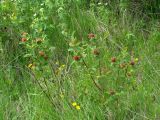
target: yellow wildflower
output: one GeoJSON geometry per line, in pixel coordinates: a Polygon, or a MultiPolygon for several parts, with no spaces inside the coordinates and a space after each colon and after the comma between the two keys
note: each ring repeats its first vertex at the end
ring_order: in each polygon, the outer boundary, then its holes
{"type": "Polygon", "coordinates": [[[30,64],[29,63],[28,68],[30,68],[34,65],[32,64],[30,64]]]}
{"type": "Polygon", "coordinates": [[[137,58],[135,58],[135,62],[138,62],[140,60],[137,58]]]}
{"type": "Polygon", "coordinates": [[[31,64],[31,62],[28,66],[28,68],[32,69],[33,71],[35,68],[35,64],[31,64]]]}
{"type": "Polygon", "coordinates": [[[65,66],[65,64],[61,65],[62,68],[66,67],[65,66]]]}
{"type": "Polygon", "coordinates": [[[74,102],[72,104],[73,107],[77,106],[77,104],[78,103],[74,102]]]}
{"type": "Polygon", "coordinates": [[[59,61],[58,62],[57,60],[56,65],[59,65],[59,61]]]}
{"type": "Polygon", "coordinates": [[[78,104],[76,107],[77,110],[80,110],[80,106],[78,104]]]}

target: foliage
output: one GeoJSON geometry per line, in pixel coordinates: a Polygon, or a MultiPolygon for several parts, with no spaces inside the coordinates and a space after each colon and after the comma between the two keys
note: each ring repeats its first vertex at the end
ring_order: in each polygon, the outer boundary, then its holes
{"type": "Polygon", "coordinates": [[[37,0],[33,1],[17,0],[2,0],[0,3],[0,15],[2,16],[0,22],[0,63],[1,67],[0,72],[0,104],[1,102],[0,115],[0,119],[36,119],[46,119],[51,120],[55,119],[76,120],[82,119],[101,120],[122,120],[134,119],[139,120],[156,119],[160,119],[159,90],[159,84],[160,66],[159,61],[160,57],[159,53],[160,47],[159,20],[158,22],[159,6],[159,0],[151,1],[139,1],[129,0],[113,1],[109,0],[105,1],[79,0],[37,0]]]}

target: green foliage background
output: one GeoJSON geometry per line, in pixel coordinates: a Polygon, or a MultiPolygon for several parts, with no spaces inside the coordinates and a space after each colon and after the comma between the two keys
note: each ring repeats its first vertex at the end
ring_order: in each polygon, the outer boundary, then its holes
{"type": "Polygon", "coordinates": [[[156,120],[160,119],[160,92],[159,88],[160,66],[160,25],[159,21],[160,15],[160,0],[119,0],[115,1],[111,0],[25,0],[1,0],[0,3],[0,77],[0,119],[5,120],[19,120],[23,119],[30,120],[62,120],[60,119],[69,120],[127,120],[131,119],[136,120],[145,120],[149,119],[156,120]],[[27,32],[26,38],[28,42],[22,42],[23,32],[27,32]],[[80,107],[79,111],[71,105],[75,101],[80,107]],[[98,56],[92,55],[95,48],[100,53],[98,56]],[[96,37],[90,40],[87,35],[93,33],[96,37]],[[73,60],[73,57],[78,55],[82,58],[78,61],[73,60]],[[123,69],[119,67],[122,63],[126,63],[127,67],[123,69]],[[40,50],[44,52],[46,59],[39,55],[40,50]],[[131,60],[137,60],[134,66],[130,65],[131,60]],[[30,64],[34,65],[35,69],[31,69],[27,66],[30,64]],[[42,40],[41,44],[36,43],[37,39],[42,40]],[[116,57],[116,62],[112,63],[113,56],[116,57]],[[101,90],[97,89],[96,85],[100,86],[101,90]]]}

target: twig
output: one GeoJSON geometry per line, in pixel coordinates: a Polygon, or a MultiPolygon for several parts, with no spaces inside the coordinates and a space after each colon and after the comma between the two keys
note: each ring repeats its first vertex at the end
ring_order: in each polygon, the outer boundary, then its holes
{"type": "MultiPolygon", "coordinates": [[[[102,92],[103,91],[101,87],[97,84],[90,72],[91,71],[88,71],[93,82],[95,86],[96,86],[98,90],[102,92]]],[[[85,61],[84,60],[83,58],[82,60],[87,69],[89,69],[89,68],[85,61]]]]}

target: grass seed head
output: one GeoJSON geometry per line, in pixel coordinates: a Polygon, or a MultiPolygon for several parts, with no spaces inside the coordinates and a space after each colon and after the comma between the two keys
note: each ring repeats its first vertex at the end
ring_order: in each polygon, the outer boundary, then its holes
{"type": "Polygon", "coordinates": [[[29,33],[25,32],[22,32],[22,36],[26,37],[25,36],[29,33]]]}
{"type": "Polygon", "coordinates": [[[115,95],[116,91],[111,89],[109,92],[110,95],[115,95]]]}
{"type": "Polygon", "coordinates": [[[89,39],[91,39],[95,38],[95,34],[91,33],[89,33],[88,36],[89,39]]]}
{"type": "Polygon", "coordinates": [[[124,64],[126,63],[122,63],[118,66],[123,69],[124,68],[128,65],[124,64]]]}
{"type": "Polygon", "coordinates": [[[41,38],[37,38],[36,41],[37,44],[41,44],[42,43],[42,39],[41,38]]]}

